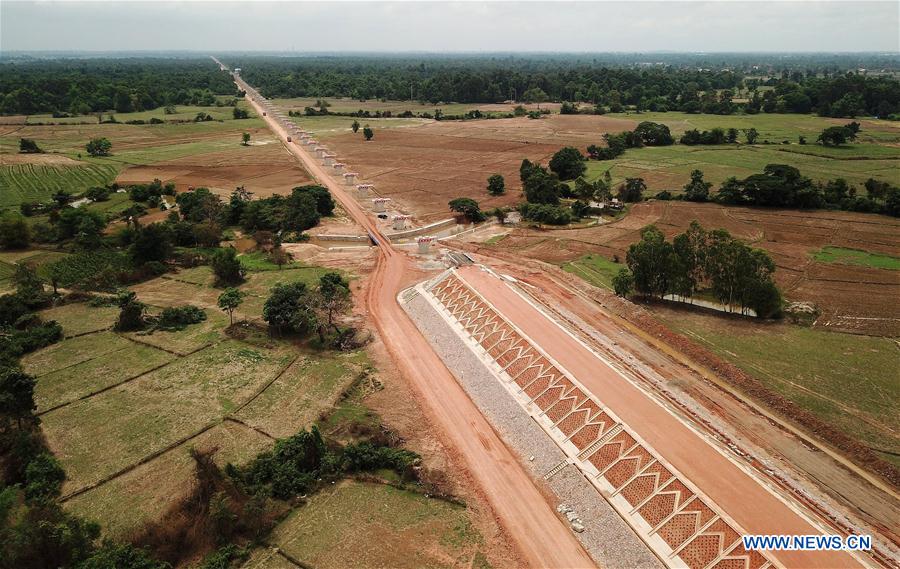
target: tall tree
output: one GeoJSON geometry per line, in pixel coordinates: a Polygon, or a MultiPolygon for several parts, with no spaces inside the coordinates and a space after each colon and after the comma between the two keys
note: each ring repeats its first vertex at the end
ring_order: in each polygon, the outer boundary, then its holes
{"type": "Polygon", "coordinates": [[[505,182],[503,176],[499,174],[493,174],[488,178],[487,183],[487,190],[489,194],[493,196],[497,196],[502,195],[505,191],[505,182]]]}
{"type": "Polygon", "coordinates": [[[242,304],[244,297],[244,293],[238,289],[231,287],[229,287],[219,295],[217,302],[219,308],[228,313],[230,320],[230,325],[234,325],[233,315],[235,310],[242,304]]]}
{"type": "Polygon", "coordinates": [[[710,187],[711,188],[713,183],[705,182],[703,178],[703,171],[696,169],[690,173],[690,181],[684,187],[685,194],[684,199],[689,201],[704,202],[708,200],[710,187]]]}

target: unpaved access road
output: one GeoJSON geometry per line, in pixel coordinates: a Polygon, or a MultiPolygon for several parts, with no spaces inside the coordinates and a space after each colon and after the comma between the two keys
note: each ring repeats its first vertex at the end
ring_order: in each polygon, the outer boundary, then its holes
{"type": "MultiPolygon", "coordinates": [[[[663,457],[750,534],[820,535],[823,531],[811,523],[792,506],[784,502],[710,444],[669,411],[599,358],[584,345],[566,332],[499,278],[476,266],[459,268],[459,275],[500,313],[585,386],[663,457]]],[[[784,551],[769,553],[786,567],[822,568],[859,567],[863,566],[857,559],[844,552],[820,551],[784,551]]]]}
{"type": "Polygon", "coordinates": [[[262,117],[263,109],[254,97],[257,93],[239,78],[237,85],[248,93],[248,99],[257,112],[317,181],[327,187],[352,218],[378,240],[379,253],[376,267],[369,284],[367,301],[372,319],[398,368],[416,389],[424,410],[450,444],[461,456],[472,476],[486,496],[504,528],[517,546],[528,566],[569,568],[594,567],[594,563],[568,528],[557,515],[512,452],[501,440],[397,302],[396,296],[409,281],[410,258],[393,248],[361,206],[334,181],[311,155],[294,143],[286,142],[288,134],[273,116],[262,117]]]}

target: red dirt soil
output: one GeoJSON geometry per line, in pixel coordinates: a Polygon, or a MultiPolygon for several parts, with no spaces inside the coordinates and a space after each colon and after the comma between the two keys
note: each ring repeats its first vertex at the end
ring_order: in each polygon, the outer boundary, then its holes
{"type": "Polygon", "coordinates": [[[293,187],[310,183],[309,177],[279,142],[271,141],[265,144],[220,152],[203,154],[157,163],[152,165],[130,167],[120,174],[116,181],[122,184],[151,182],[155,179],[175,183],[177,191],[184,191],[191,187],[205,187],[227,200],[233,190],[239,186],[243,186],[257,197],[269,197],[276,194],[288,194],[293,187]]]}
{"type": "Polygon", "coordinates": [[[458,122],[454,121],[433,122],[414,127],[378,131],[374,140],[367,142],[352,134],[339,135],[328,139],[328,146],[337,153],[340,159],[352,165],[365,181],[374,183],[378,192],[395,200],[400,207],[424,223],[445,219],[448,215],[447,202],[459,196],[476,195],[482,209],[512,205],[520,200],[519,167],[523,158],[546,163],[555,151],[566,145],[581,147],[600,142],[602,132],[632,129],[638,124],[631,120],[598,116],[554,115],[538,120],[524,118],[458,122]],[[486,179],[495,172],[504,175],[508,190],[504,196],[492,197],[486,193],[486,179]]]}
{"type": "Polygon", "coordinates": [[[885,336],[900,336],[900,273],[885,269],[816,262],[811,255],[824,246],[844,247],[900,256],[900,220],[885,216],[844,212],[773,210],[677,202],[651,201],[634,205],[623,219],[605,225],[583,229],[514,229],[501,243],[502,249],[524,256],[553,263],[569,261],[588,253],[599,254],[611,259],[616,254],[623,263],[629,245],[639,240],[641,227],[654,223],[669,238],[686,230],[692,220],[698,220],[707,230],[721,228],[753,245],[769,252],[776,264],[775,280],[789,301],[813,302],[822,312],[815,326],[843,332],[885,336]]]}
{"type": "MultiPolygon", "coordinates": [[[[327,186],[349,214],[379,240],[379,257],[368,291],[368,306],[372,311],[371,316],[397,367],[413,384],[424,410],[449,441],[448,447],[456,449],[499,517],[501,524],[513,539],[527,563],[535,567],[592,567],[594,563],[562,521],[555,513],[511,451],[507,448],[397,302],[396,295],[414,279],[410,258],[393,249],[361,207],[342,188],[326,174],[318,162],[294,144],[286,143],[292,152],[321,183],[327,186]]],[[[266,121],[283,141],[288,136],[271,116],[266,121]]],[[[239,81],[239,86],[249,90],[249,86],[239,81]]]]}

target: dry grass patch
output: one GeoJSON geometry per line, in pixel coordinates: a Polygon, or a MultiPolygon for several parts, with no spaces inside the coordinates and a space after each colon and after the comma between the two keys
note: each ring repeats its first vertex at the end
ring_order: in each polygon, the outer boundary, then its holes
{"type": "Polygon", "coordinates": [[[189,490],[194,474],[194,462],[187,452],[192,447],[200,449],[219,447],[215,457],[217,463],[224,466],[228,461],[239,464],[247,461],[270,446],[272,441],[252,430],[235,423],[225,422],[121,476],[74,498],[66,503],[66,507],[87,518],[100,522],[107,536],[123,536],[146,521],[156,519],[189,490]]]}
{"type": "Polygon", "coordinates": [[[51,448],[62,463],[69,477],[64,487],[64,495],[99,481],[217,422],[250,397],[264,384],[283,370],[293,356],[285,349],[250,348],[242,343],[226,340],[137,379],[90,398],[43,415],[43,427],[51,448]]]}
{"type": "Polygon", "coordinates": [[[129,348],[132,344],[126,339],[111,332],[99,332],[99,333],[82,336],[65,340],[33,353],[28,354],[22,358],[22,364],[27,373],[39,377],[64,368],[70,367],[106,354],[129,348]]]}
{"type": "Polygon", "coordinates": [[[470,524],[464,507],[429,498],[419,494],[384,485],[357,482],[348,480],[325,489],[313,496],[305,506],[295,511],[275,529],[270,540],[292,557],[319,569],[327,569],[391,567],[396,569],[430,567],[452,567],[477,565],[483,558],[479,550],[483,545],[483,538],[470,524]]]}
{"type": "Polygon", "coordinates": [[[129,333],[128,336],[137,342],[149,345],[181,355],[188,355],[200,349],[219,341],[225,337],[220,333],[228,324],[228,317],[216,308],[197,302],[192,299],[186,299],[176,305],[183,305],[189,303],[198,305],[204,308],[208,318],[205,321],[189,326],[183,330],[177,331],[155,331],[151,334],[137,332],[129,333]]]}
{"type": "Polygon", "coordinates": [[[148,346],[131,344],[131,346],[102,355],[75,365],[63,368],[40,377],[35,388],[35,398],[39,412],[70,402],[137,376],[173,360],[175,356],[164,351],[148,346]]]}
{"type": "Polygon", "coordinates": [[[117,319],[119,309],[111,306],[93,307],[85,303],[71,303],[43,310],[39,314],[43,321],[56,320],[62,327],[66,337],[75,336],[111,328],[117,319]]]}
{"type": "Polygon", "coordinates": [[[332,407],[343,391],[348,388],[367,363],[366,353],[362,351],[350,354],[330,354],[320,353],[303,355],[295,362],[253,402],[239,411],[236,418],[275,437],[282,438],[292,435],[314,423],[321,413],[332,407]]]}

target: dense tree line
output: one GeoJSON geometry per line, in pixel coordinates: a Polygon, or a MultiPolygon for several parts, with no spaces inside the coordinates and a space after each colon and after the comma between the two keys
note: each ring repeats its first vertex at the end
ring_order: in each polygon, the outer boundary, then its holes
{"type": "Polygon", "coordinates": [[[215,95],[236,95],[236,88],[229,74],[222,72],[214,62],[207,58],[176,59],[175,58],[112,58],[51,60],[0,60],[0,114],[68,113],[73,115],[107,111],[126,112],[149,110],[162,106],[177,105],[199,105],[210,106],[216,104],[215,95]]]}
{"type": "MultiPolygon", "coordinates": [[[[889,183],[870,178],[864,183],[865,196],[842,177],[824,182],[815,182],[802,175],[796,167],[780,164],[768,164],[760,174],[754,174],[743,179],[729,178],[722,183],[715,196],[715,200],[724,204],[807,209],[819,209],[826,208],[900,216],[900,188],[889,183]]],[[[694,201],[706,201],[703,199],[694,199],[694,201]]]]}
{"type": "Polygon", "coordinates": [[[759,317],[768,318],[779,314],[781,309],[781,296],[772,278],[776,266],[765,251],[753,248],[734,238],[725,230],[706,231],[696,222],[692,222],[688,230],[668,242],[656,226],[647,226],[641,233],[641,241],[630,246],[627,255],[628,269],[623,269],[615,279],[614,286],[619,294],[628,294],[632,288],[641,295],[659,298],[669,295],[691,298],[701,291],[709,291],[724,305],[738,309],[752,308],[759,317]]]}
{"type": "MultiPolygon", "coordinates": [[[[268,97],[350,97],[360,99],[416,100],[426,102],[490,103],[511,100],[528,101],[527,93],[541,92],[547,100],[591,103],[590,112],[621,111],[626,107],[655,111],[675,110],[720,114],[770,112],[817,112],[825,116],[889,115],[900,111],[900,82],[889,76],[856,74],[860,58],[803,57],[804,67],[771,54],[750,58],[722,55],[707,57],[674,56],[667,65],[665,55],[643,56],[588,55],[515,57],[511,56],[383,56],[276,58],[234,58],[234,64],[243,68],[243,77],[268,97]],[[750,99],[747,104],[733,102],[739,91],[750,99]]],[[[889,58],[872,57],[863,68],[893,68],[897,63],[889,58]]]]}

